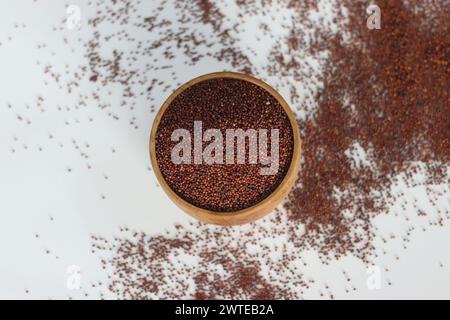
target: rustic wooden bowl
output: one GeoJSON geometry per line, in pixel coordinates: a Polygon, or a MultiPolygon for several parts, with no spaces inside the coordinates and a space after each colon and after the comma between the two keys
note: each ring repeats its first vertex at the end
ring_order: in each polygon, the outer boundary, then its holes
{"type": "Polygon", "coordinates": [[[230,72],[215,72],[192,79],[180,87],[169,96],[160,109],[155,118],[151,132],[150,141],[150,156],[153,168],[157,179],[163,189],[177,206],[190,215],[204,222],[222,225],[235,225],[244,224],[259,219],[272,211],[287,195],[295,182],[300,165],[301,145],[298,126],[294,115],[286,101],[282,98],[280,94],[270,86],[262,81],[245,74],[230,72]],[[290,166],[284,178],[278,187],[266,198],[260,202],[250,207],[238,211],[230,212],[220,212],[212,211],[197,207],[178,196],[169,186],[166,182],[161,173],[156,159],[155,149],[157,129],[163,115],[166,110],[175,98],[182,92],[197,83],[207,80],[216,78],[229,78],[247,81],[257,85],[268,91],[281,105],[289,118],[292,128],[294,141],[293,154],[290,166]]]}

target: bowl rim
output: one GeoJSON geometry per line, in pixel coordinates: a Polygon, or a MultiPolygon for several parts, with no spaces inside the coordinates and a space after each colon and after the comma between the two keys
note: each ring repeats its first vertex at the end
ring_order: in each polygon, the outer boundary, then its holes
{"type": "Polygon", "coordinates": [[[237,225],[247,223],[261,218],[272,211],[287,196],[295,181],[300,168],[301,148],[301,142],[296,117],[288,104],[280,94],[268,84],[247,74],[225,71],[205,74],[192,79],[177,88],[164,102],[160,108],[153,122],[150,136],[149,145],[150,158],[155,175],[162,188],[169,197],[177,206],[190,215],[204,222],[222,225],[237,225]],[[242,80],[250,82],[266,90],[280,103],[288,117],[292,128],[294,143],[291,161],[289,168],[281,182],[274,191],[261,201],[249,207],[236,211],[228,212],[214,211],[195,206],[182,198],[172,190],[165,180],[160,170],[156,157],[156,135],[159,124],[165,112],[175,98],[181,93],[197,83],[218,78],[228,78],[242,80]]]}

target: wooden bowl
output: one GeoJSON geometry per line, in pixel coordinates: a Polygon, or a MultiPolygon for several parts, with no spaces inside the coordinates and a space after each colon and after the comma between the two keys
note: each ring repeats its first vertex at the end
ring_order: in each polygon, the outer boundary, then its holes
{"type": "Polygon", "coordinates": [[[245,74],[230,72],[215,72],[192,79],[180,87],[169,96],[160,109],[155,118],[151,132],[150,141],[150,156],[153,168],[157,179],[163,189],[174,203],[185,212],[198,219],[204,222],[222,225],[235,225],[244,224],[259,219],[272,211],[287,195],[295,182],[300,165],[301,145],[298,127],[295,116],[287,103],[276,90],[262,81],[245,74]],[[200,208],[184,200],[171,189],[165,180],[159,168],[155,153],[156,135],[159,124],[163,115],[171,103],[179,94],[193,85],[203,81],[217,78],[229,78],[247,81],[257,85],[267,91],[280,103],[287,115],[291,124],[294,142],[292,159],[288,170],[284,178],[280,184],[270,195],[260,202],[250,207],[238,211],[230,212],[218,212],[200,208]]]}

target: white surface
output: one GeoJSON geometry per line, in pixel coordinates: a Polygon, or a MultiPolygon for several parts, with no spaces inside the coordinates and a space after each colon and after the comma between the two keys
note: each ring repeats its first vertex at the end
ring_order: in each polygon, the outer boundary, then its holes
{"type": "MultiPolygon", "coordinates": [[[[58,25],[66,17],[65,4],[61,1],[0,1],[0,196],[0,298],[84,298],[84,290],[71,290],[67,288],[67,268],[73,264],[81,267],[83,287],[88,288],[91,281],[104,279],[98,257],[91,253],[89,234],[112,235],[123,225],[153,233],[161,232],[176,222],[184,222],[190,219],[173,205],[158,186],[149,168],[148,139],[154,115],[145,101],[138,101],[135,111],[120,110],[113,93],[111,109],[121,115],[118,122],[96,107],[96,101],[86,107],[76,110],[77,95],[92,92],[91,83],[86,82],[73,94],[69,95],[42,73],[43,66],[49,63],[62,74],[67,63],[76,65],[83,60],[83,48],[77,45],[77,39],[89,33],[84,19],[80,30],[52,31],[53,26],[58,25]],[[44,97],[43,113],[36,105],[38,95],[44,97]],[[73,141],[89,155],[88,159],[82,158],[73,141]],[[138,130],[128,124],[132,116],[137,118],[138,130]],[[63,37],[69,38],[70,46],[64,45],[63,37]],[[37,48],[45,42],[46,48],[37,48]]],[[[450,298],[450,226],[441,227],[427,227],[427,232],[415,231],[405,251],[400,241],[392,241],[376,247],[387,250],[386,256],[381,254],[376,264],[383,268],[389,264],[389,271],[382,270],[382,285],[380,290],[368,290],[366,285],[367,277],[365,266],[354,258],[346,258],[327,266],[321,264],[314,252],[305,252],[305,259],[309,262],[305,274],[314,278],[318,284],[315,289],[307,292],[305,298],[319,298],[320,285],[326,282],[339,298],[450,298]],[[351,275],[351,284],[347,283],[342,270],[351,275]],[[345,293],[352,285],[358,290],[345,293]],[[394,259],[397,253],[401,260],[394,259]]],[[[405,225],[427,225],[431,218],[414,218],[408,223],[390,214],[378,217],[379,233],[387,236],[392,232],[399,234],[406,232],[405,225]]],[[[206,60],[196,66],[187,68],[180,63],[180,80],[185,81],[197,75],[230,67],[206,60]]],[[[449,205],[448,186],[439,206],[448,209],[449,205]]],[[[405,197],[419,197],[423,190],[410,188],[405,197]]],[[[81,6],[83,18],[88,9],[84,1],[71,1],[81,6]]],[[[155,94],[155,104],[159,105],[168,94],[155,94]]]]}

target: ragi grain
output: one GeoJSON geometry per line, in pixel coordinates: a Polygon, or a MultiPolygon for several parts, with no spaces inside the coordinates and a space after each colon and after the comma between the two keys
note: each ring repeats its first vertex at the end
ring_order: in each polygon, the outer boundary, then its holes
{"type": "MultiPolygon", "coordinates": [[[[177,96],[164,113],[159,124],[156,137],[156,157],[161,173],[171,189],[185,200],[201,208],[221,212],[237,211],[255,205],[269,196],[280,184],[284,178],[291,162],[293,151],[293,131],[288,117],[280,103],[266,90],[247,81],[228,78],[205,80],[190,87],[177,96]],[[175,143],[171,141],[172,132],[177,129],[188,129],[193,138],[194,121],[202,121],[203,131],[210,129],[219,129],[225,138],[227,129],[257,130],[266,128],[269,132],[274,129],[279,130],[279,165],[277,173],[273,175],[260,175],[261,163],[249,164],[249,154],[248,139],[246,139],[246,155],[245,164],[174,164],[170,156],[175,143]]],[[[203,148],[208,144],[203,141],[203,148]]],[[[194,151],[192,147],[192,158],[194,151]]]]}

